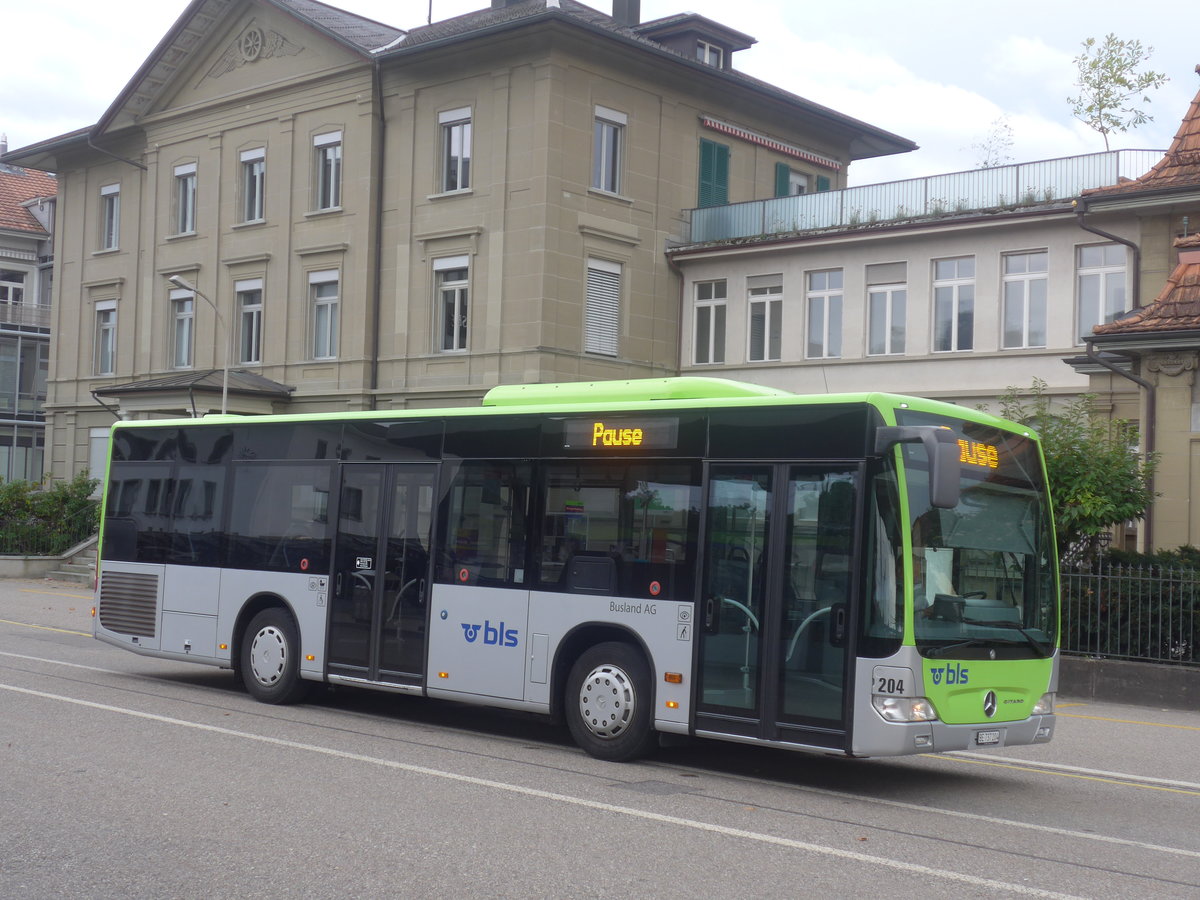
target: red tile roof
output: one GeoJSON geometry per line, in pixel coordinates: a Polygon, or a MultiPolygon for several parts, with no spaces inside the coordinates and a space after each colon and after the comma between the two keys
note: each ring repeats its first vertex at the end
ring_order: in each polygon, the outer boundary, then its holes
{"type": "Polygon", "coordinates": [[[19,231],[45,235],[45,229],[22,203],[26,201],[42,197],[54,197],[58,191],[55,177],[45,172],[8,165],[0,164],[0,230],[19,231]]]}
{"type": "MultiPolygon", "coordinates": [[[[1145,174],[1136,179],[1123,181],[1117,185],[1082,191],[1084,197],[1100,199],[1110,196],[1162,189],[1200,187],[1200,92],[1198,92],[1183,118],[1171,145],[1162,159],[1145,174]]],[[[1200,64],[1195,69],[1200,75],[1200,64]]]]}
{"type": "Polygon", "coordinates": [[[1110,323],[1096,326],[1093,330],[1094,335],[1119,335],[1200,330],[1200,234],[1176,239],[1175,246],[1180,252],[1179,262],[1156,299],[1148,306],[1137,309],[1110,323]]]}

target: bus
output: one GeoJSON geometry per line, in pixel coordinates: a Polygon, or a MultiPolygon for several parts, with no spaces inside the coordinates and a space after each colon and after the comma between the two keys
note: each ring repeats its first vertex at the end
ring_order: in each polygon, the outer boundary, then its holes
{"type": "Polygon", "coordinates": [[[255,700],[279,704],[300,701],[319,682],[536,712],[564,719],[577,745],[596,758],[621,761],[646,755],[664,735],[685,735],[860,758],[1033,744],[1052,739],[1057,681],[1059,598],[1052,517],[1040,441],[1030,428],[963,407],[882,393],[807,396],[715,378],[682,377],[625,381],[497,386],[478,407],[117,422],[111,430],[93,625],[95,638],[139,654],[232,669],[255,700]]]}

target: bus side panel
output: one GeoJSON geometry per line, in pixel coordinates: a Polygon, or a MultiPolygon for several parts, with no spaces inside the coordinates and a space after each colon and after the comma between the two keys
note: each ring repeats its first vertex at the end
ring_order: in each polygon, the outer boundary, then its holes
{"type": "MultiPolygon", "coordinates": [[[[638,636],[651,655],[650,663],[655,699],[655,718],[660,730],[682,731],[688,726],[690,686],[689,680],[692,664],[692,620],[694,605],[688,602],[650,600],[562,593],[534,592],[531,596],[529,626],[530,634],[547,635],[550,661],[554,658],[556,649],[568,633],[582,623],[603,623],[621,626],[638,636]],[[666,683],[663,677],[668,671],[682,675],[682,683],[666,683]],[[668,701],[677,705],[668,708],[668,701]]],[[[550,701],[550,685],[544,677],[545,663],[534,656],[530,661],[526,698],[545,703],[550,701]]]]}
{"type": "Polygon", "coordinates": [[[513,700],[523,700],[525,664],[530,652],[528,621],[529,594],[528,590],[459,584],[435,584],[432,591],[427,685],[430,692],[462,693],[513,700]]]}
{"type": "Polygon", "coordinates": [[[104,561],[101,567],[95,598],[97,613],[93,623],[94,635],[102,640],[136,652],[158,651],[161,635],[161,607],[164,588],[166,566],[159,564],[149,564],[121,561],[104,561]]]}
{"type": "Polygon", "coordinates": [[[226,644],[227,649],[217,651],[218,658],[230,663],[237,619],[246,603],[256,598],[280,598],[296,618],[300,639],[300,672],[304,678],[322,679],[324,675],[325,642],[329,578],[325,574],[316,575],[233,569],[213,570],[219,573],[218,640],[226,644]]]}

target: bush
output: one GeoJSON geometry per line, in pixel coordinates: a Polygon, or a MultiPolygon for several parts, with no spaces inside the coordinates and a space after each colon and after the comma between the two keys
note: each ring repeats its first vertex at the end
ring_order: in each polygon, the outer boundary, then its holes
{"type": "Polygon", "coordinates": [[[99,503],[91,497],[98,483],[85,470],[68,482],[60,482],[49,488],[26,481],[16,481],[0,484],[0,555],[59,555],[98,530],[99,503]]]}

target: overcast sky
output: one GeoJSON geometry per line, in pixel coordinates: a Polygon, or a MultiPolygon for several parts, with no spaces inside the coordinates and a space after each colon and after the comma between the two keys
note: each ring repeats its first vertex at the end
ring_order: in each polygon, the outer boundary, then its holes
{"type": "MultiPolygon", "coordinates": [[[[976,168],[984,156],[979,148],[1002,116],[1012,128],[1011,162],[1103,151],[1103,138],[1072,119],[1066,98],[1075,92],[1073,59],[1085,39],[1112,32],[1155,48],[1148,65],[1171,78],[1146,107],[1156,120],[1133,132],[1113,136],[1113,147],[1166,149],[1200,84],[1194,68],[1200,61],[1200,13],[1181,0],[1091,0],[1087,4],[1060,0],[1015,0],[992,5],[964,0],[849,0],[840,4],[813,0],[641,0],[643,21],[687,11],[696,12],[756,37],[759,43],[734,57],[735,67],[808,99],[910,139],[922,148],[912,153],[852,164],[851,183],[862,184],[976,168]]],[[[5,77],[0,80],[0,127],[13,149],[95,123],[187,5],[186,0],[0,0],[0,15],[5,31],[5,77]]],[[[337,0],[333,5],[404,29],[426,24],[430,0],[337,0]]],[[[489,0],[432,0],[434,21],[491,5],[489,0]]],[[[610,0],[591,0],[591,5],[610,13],[610,0]]]]}

